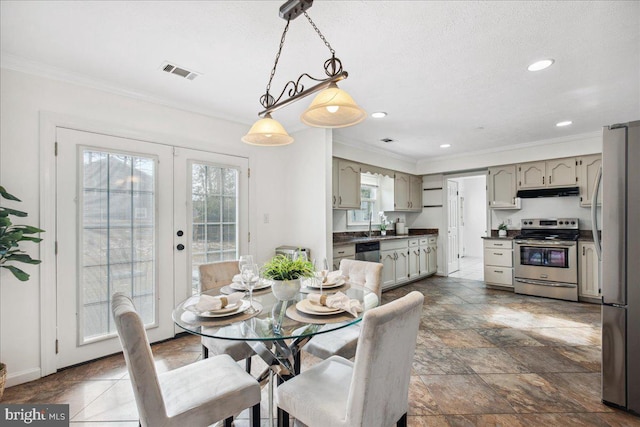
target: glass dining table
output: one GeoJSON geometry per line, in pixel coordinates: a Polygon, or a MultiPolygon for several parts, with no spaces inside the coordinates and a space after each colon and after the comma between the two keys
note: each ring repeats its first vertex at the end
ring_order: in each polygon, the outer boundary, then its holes
{"type": "MultiPolygon", "coordinates": [[[[173,319],[176,325],[188,332],[200,336],[226,340],[244,341],[265,361],[268,367],[256,378],[262,384],[269,382],[269,415],[272,422],[273,378],[275,374],[278,384],[291,378],[300,372],[300,350],[315,335],[339,331],[362,320],[364,313],[380,304],[377,295],[364,287],[348,283],[337,287],[323,290],[324,295],[340,292],[360,302],[363,310],[355,316],[344,311],[325,308],[318,310],[309,304],[308,293],[318,293],[319,289],[311,287],[302,287],[293,300],[284,301],[278,300],[272,291],[270,285],[253,291],[253,306],[257,312],[250,313],[248,300],[243,299],[227,311],[199,313],[193,309],[194,303],[203,295],[217,296],[233,293],[239,286],[232,284],[195,295],[179,303],[173,311],[173,319]]],[[[278,424],[283,425],[282,414],[278,410],[278,424]]]]}

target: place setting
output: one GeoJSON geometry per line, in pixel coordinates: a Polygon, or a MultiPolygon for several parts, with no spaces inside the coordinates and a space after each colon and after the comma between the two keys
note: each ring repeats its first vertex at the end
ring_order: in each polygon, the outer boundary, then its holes
{"type": "Polygon", "coordinates": [[[185,302],[183,316],[193,316],[192,319],[183,317],[183,321],[201,323],[206,320],[208,326],[221,325],[248,319],[257,315],[262,311],[262,306],[260,303],[244,299],[245,292],[235,292],[228,295],[222,295],[214,296],[203,294],[195,295],[185,302]]]}
{"type": "Polygon", "coordinates": [[[351,298],[339,291],[333,294],[309,293],[306,298],[287,308],[286,313],[287,317],[297,321],[320,324],[332,323],[351,320],[358,317],[363,310],[362,304],[359,300],[351,298]]]}
{"type": "Polygon", "coordinates": [[[322,293],[326,291],[330,293],[347,290],[350,286],[347,281],[347,278],[343,275],[341,270],[338,270],[329,272],[327,268],[316,272],[316,276],[302,280],[302,287],[300,290],[301,293],[322,293]]]}

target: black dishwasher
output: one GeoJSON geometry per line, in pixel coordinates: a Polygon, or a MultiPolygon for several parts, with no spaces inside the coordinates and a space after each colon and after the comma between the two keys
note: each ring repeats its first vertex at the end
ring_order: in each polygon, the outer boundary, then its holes
{"type": "Polygon", "coordinates": [[[357,243],[355,247],[355,259],[358,260],[374,262],[380,262],[380,244],[377,240],[376,242],[357,243]]]}

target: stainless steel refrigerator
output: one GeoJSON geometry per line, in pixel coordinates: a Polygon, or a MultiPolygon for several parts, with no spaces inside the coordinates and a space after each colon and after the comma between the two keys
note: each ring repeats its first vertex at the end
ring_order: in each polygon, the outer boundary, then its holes
{"type": "MultiPolygon", "coordinates": [[[[605,127],[603,131],[602,194],[602,242],[601,246],[602,326],[602,399],[604,403],[625,409],[640,415],[640,121],[605,127]]],[[[597,249],[601,248],[597,236],[597,225],[594,221],[594,237],[597,249]]],[[[595,200],[592,209],[596,208],[595,200]]]]}

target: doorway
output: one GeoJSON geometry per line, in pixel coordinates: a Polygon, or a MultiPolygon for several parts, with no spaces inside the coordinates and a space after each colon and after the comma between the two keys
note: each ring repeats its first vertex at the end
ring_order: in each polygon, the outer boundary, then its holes
{"type": "Polygon", "coordinates": [[[483,260],[483,246],[482,237],[487,236],[487,209],[486,186],[486,173],[477,173],[461,176],[447,177],[447,220],[448,242],[451,246],[447,251],[448,276],[476,280],[484,281],[483,260]],[[456,239],[449,237],[455,232],[456,239]],[[454,187],[457,191],[453,191],[454,187]]]}
{"type": "Polygon", "coordinates": [[[171,315],[175,303],[192,294],[199,264],[228,259],[236,259],[240,249],[247,244],[248,230],[248,159],[186,149],[145,141],[65,128],[57,128],[56,187],[56,369],[61,368],[121,351],[111,313],[110,299],[113,292],[123,292],[132,298],[144,322],[150,342],[167,339],[176,335],[171,315]]]}

